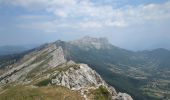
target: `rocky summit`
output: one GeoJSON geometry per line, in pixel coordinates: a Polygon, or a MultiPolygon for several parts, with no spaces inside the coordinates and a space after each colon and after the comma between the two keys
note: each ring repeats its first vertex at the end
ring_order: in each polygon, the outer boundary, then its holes
{"type": "Polygon", "coordinates": [[[82,38],[77,40],[71,41],[70,44],[85,48],[91,47],[92,48],[100,49],[105,48],[110,48],[110,45],[107,39],[108,38],[95,38],[87,36],[86,36],[82,38]]]}
{"type": "MultiPolygon", "coordinates": [[[[0,79],[0,100],[11,100],[13,96],[13,100],[24,100],[24,98],[31,100],[54,100],[57,98],[63,100],[133,100],[131,96],[125,93],[117,93],[115,89],[111,86],[106,83],[96,71],[91,68],[86,64],[81,63],[77,63],[71,59],[67,59],[69,54],[66,52],[66,48],[63,46],[61,40],[60,42],[56,42],[43,45],[28,52],[18,61],[16,63],[7,66],[5,71],[1,74],[0,79]],[[15,93],[11,93],[12,90],[15,93]]],[[[95,44],[99,41],[94,39],[92,40],[86,37],[83,44],[87,41],[92,42],[92,45],[99,49],[100,49],[102,44],[95,44]]],[[[105,39],[101,39],[103,44],[107,42],[105,39]]],[[[70,44],[80,43],[77,41],[70,44]]]]}

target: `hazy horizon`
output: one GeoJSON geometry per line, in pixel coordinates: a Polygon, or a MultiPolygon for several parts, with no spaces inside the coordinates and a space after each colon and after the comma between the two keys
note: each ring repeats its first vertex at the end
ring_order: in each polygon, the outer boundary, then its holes
{"type": "Polygon", "coordinates": [[[104,37],[108,38],[109,42],[114,45],[124,49],[133,50],[149,50],[159,48],[163,48],[170,49],[170,11],[170,0],[139,0],[141,1],[133,0],[71,0],[23,0],[0,0],[0,46],[9,45],[17,45],[36,44],[40,44],[48,42],[53,42],[60,39],[66,41],[74,40],[80,38],[84,36],[100,37],[104,37]]]}

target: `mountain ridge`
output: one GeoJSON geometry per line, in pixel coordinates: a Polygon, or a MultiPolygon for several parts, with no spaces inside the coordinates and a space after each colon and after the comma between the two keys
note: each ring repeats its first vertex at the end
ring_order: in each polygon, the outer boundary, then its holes
{"type": "Polygon", "coordinates": [[[161,49],[144,52],[136,52],[123,49],[114,46],[110,44],[109,43],[109,48],[97,48],[90,43],[88,42],[84,45],[71,44],[71,46],[69,42],[65,43],[63,43],[67,50],[66,51],[70,53],[68,54],[67,55],[67,59],[74,59],[74,61],[82,63],[86,63],[88,64],[100,74],[107,82],[113,86],[117,85],[119,89],[120,88],[121,91],[127,92],[135,97],[135,99],[140,100],[144,100],[142,99],[149,100],[158,100],[167,96],[170,97],[170,95],[168,91],[169,88],[165,89],[166,86],[167,88],[169,83],[170,85],[169,76],[169,68],[170,56],[169,57],[170,52],[167,49],[164,55],[164,50],[161,49]],[[125,78],[124,82],[129,84],[129,86],[124,87],[122,83],[120,86],[121,81],[123,80],[119,79],[116,78],[120,76],[124,76],[121,78],[125,78]],[[111,78],[111,76],[115,78],[113,82],[110,78],[111,78]],[[157,86],[156,87],[151,85],[153,84],[157,84],[157,86]],[[122,89],[122,87],[126,88],[128,89],[122,89]],[[137,86],[140,89],[136,89],[137,86]],[[155,91],[151,92],[149,92],[153,90],[155,91]],[[160,96],[157,95],[158,92],[160,96]],[[162,52],[157,52],[157,51],[161,51],[162,52]],[[148,93],[149,94],[144,94],[144,93],[148,93]],[[136,83],[137,81],[137,84],[133,84],[136,83]],[[133,90],[130,89],[133,88],[133,90]],[[120,82],[115,82],[118,81],[120,82]],[[137,91],[139,92],[134,92],[137,91]]]}
{"type": "Polygon", "coordinates": [[[39,85],[37,86],[45,85],[54,84],[66,87],[74,90],[79,91],[81,90],[81,94],[84,98],[85,99],[92,98],[96,97],[87,96],[90,94],[88,93],[85,94],[85,92],[94,90],[99,88],[104,89],[106,89],[107,93],[108,96],[103,96],[106,98],[114,100],[124,100],[128,99],[129,100],[134,100],[127,94],[125,94],[121,93],[117,94],[113,87],[107,85],[101,77],[93,70],[88,66],[83,64],[79,64],[73,63],[75,62],[69,63],[65,58],[65,56],[63,48],[59,45],[57,45],[63,42],[59,41],[57,42],[48,44],[40,46],[40,47],[33,50],[27,54],[23,56],[23,58],[17,62],[12,65],[9,66],[9,69],[0,76],[0,86],[2,87],[6,85],[6,84],[21,85],[39,85]],[[75,80],[80,80],[78,81],[75,80]]]}
{"type": "MultiPolygon", "coordinates": [[[[59,40],[55,42],[46,44],[32,50],[30,51],[38,51],[36,52],[43,50],[43,48],[48,48],[48,46],[55,45],[62,48],[62,53],[64,54],[64,58],[68,61],[72,60],[77,63],[83,63],[87,64],[98,73],[99,73],[104,80],[112,86],[116,87],[116,90],[121,91],[122,91],[129,94],[136,100],[157,100],[161,99],[165,97],[169,98],[169,88],[165,88],[168,87],[170,83],[169,70],[169,64],[170,54],[168,50],[160,49],[149,51],[135,52],[119,48],[119,47],[114,46],[107,41],[107,42],[100,41],[100,38],[96,38],[86,37],[85,38],[76,40],[75,41],[67,42],[59,40]],[[159,96],[156,94],[159,93],[159,96]],[[84,39],[88,39],[87,41],[84,39]]],[[[44,51],[44,56],[50,59],[52,58],[50,58],[52,54],[46,56],[44,51]]],[[[62,58],[60,62],[65,61],[62,58]]],[[[56,64],[51,64],[52,66],[56,64]]],[[[56,47],[52,47],[53,49],[56,47]]],[[[43,58],[43,56],[42,57],[39,58],[43,58]]],[[[37,60],[38,61],[39,57],[37,60]]]]}

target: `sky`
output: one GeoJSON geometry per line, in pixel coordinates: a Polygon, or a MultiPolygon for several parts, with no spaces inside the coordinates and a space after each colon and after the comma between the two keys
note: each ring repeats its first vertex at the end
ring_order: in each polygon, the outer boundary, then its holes
{"type": "Polygon", "coordinates": [[[108,38],[111,43],[116,46],[127,49],[132,50],[145,50],[159,48],[163,48],[170,49],[170,0],[0,0],[0,46],[5,45],[16,45],[35,44],[39,44],[48,42],[52,42],[58,40],[58,39],[68,41],[80,38],[84,36],[100,37],[104,37],[108,38]]]}

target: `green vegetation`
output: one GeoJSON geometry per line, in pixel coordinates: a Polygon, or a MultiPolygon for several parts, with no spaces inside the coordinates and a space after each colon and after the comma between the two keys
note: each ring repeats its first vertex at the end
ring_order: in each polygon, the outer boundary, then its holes
{"type": "Polygon", "coordinates": [[[113,100],[111,98],[111,94],[109,92],[105,87],[101,86],[97,89],[96,90],[92,90],[90,93],[90,98],[92,98],[92,100],[113,100]]]}
{"type": "Polygon", "coordinates": [[[59,73],[63,71],[66,71],[70,68],[79,69],[80,67],[80,65],[78,64],[63,64],[54,68],[52,68],[44,72],[40,75],[36,76],[37,73],[41,68],[42,63],[44,63],[43,61],[39,66],[35,68],[30,72],[28,73],[27,78],[29,78],[33,79],[34,77],[34,82],[33,80],[32,84],[36,84],[35,85],[40,87],[43,86],[48,86],[46,85],[51,84],[51,79],[55,78],[56,75],[52,75],[47,79],[42,80],[40,81],[35,78],[37,78],[45,76],[48,74],[52,74],[57,72],[56,71],[59,73]]]}
{"type": "MultiPolygon", "coordinates": [[[[103,78],[108,83],[114,87],[119,91],[128,93],[136,100],[159,100],[160,96],[159,94],[155,97],[145,93],[145,91],[141,90],[142,87],[147,85],[150,82],[155,79],[157,80],[159,79],[163,79],[167,81],[169,81],[170,80],[169,73],[170,68],[168,64],[170,64],[170,52],[166,50],[162,52],[162,50],[149,51],[139,52],[134,52],[122,49],[112,46],[108,49],[102,48],[104,49],[98,49],[90,47],[89,46],[88,50],[83,47],[79,47],[71,44],[67,50],[70,54],[67,54],[67,59],[70,59],[79,63],[86,63],[99,73],[103,78]],[[146,79],[142,79],[142,78],[137,79],[136,76],[139,77],[146,77],[146,79]],[[118,71],[113,70],[116,69],[120,70],[120,73],[117,73],[118,71]],[[109,66],[112,65],[114,66],[109,66]]],[[[166,88],[161,88],[165,85],[161,83],[159,83],[159,87],[157,91],[154,92],[156,93],[160,92],[158,93],[165,92],[167,89],[169,92],[169,87],[170,86],[166,85],[166,88]]],[[[150,88],[152,87],[147,87],[150,88]]]]}
{"type": "MultiPolygon", "coordinates": [[[[158,100],[166,98],[166,99],[170,99],[169,93],[170,89],[170,78],[169,74],[170,70],[170,51],[162,49],[159,49],[151,51],[134,52],[118,48],[119,47],[110,46],[108,50],[108,48],[97,49],[94,47],[87,47],[89,46],[84,47],[83,45],[80,47],[62,42],[56,43],[57,45],[61,45],[64,49],[64,53],[67,55],[67,59],[70,60],[76,61],[78,63],[85,63],[92,67],[95,70],[101,75],[106,82],[113,86],[118,91],[125,92],[129,94],[133,97],[134,100],[158,100]],[[150,86],[150,83],[155,83],[154,85],[152,84],[150,86]],[[144,79],[140,78],[142,77],[146,77],[144,79]]],[[[47,71],[42,73],[44,75],[58,71],[58,72],[67,71],[68,69],[72,67],[78,70],[79,66],[80,65],[69,65],[65,64],[48,70],[47,71]]],[[[9,56],[9,58],[5,59],[3,58],[5,57],[0,58],[0,65],[2,69],[4,67],[3,66],[12,64],[21,57],[20,56],[14,57],[15,58],[9,56]]],[[[98,98],[102,96],[101,98],[105,98],[105,94],[106,90],[103,94],[104,89],[99,89],[95,91],[94,90],[95,97],[93,98],[98,98]]],[[[42,66],[40,63],[40,66],[33,69],[33,71],[28,74],[28,77],[32,78],[41,69],[44,64],[42,66]]],[[[36,82],[38,87],[46,86],[50,83],[49,79],[48,79],[40,81],[41,82],[36,82]]],[[[45,51],[42,55],[40,55],[34,63],[40,61],[46,57],[47,55],[45,51]]],[[[54,77],[56,76],[50,76],[50,78],[54,77]]]]}
{"type": "Polygon", "coordinates": [[[75,70],[80,68],[78,64],[72,64],[70,65],[65,65],[64,67],[62,66],[63,67],[58,67],[56,70],[60,72],[64,71],[64,72],[71,68],[74,68],[75,70]]]}
{"type": "Polygon", "coordinates": [[[41,87],[42,86],[46,86],[51,83],[51,79],[46,79],[42,80],[34,85],[41,87]]]}
{"type": "Polygon", "coordinates": [[[39,62],[43,60],[45,59],[43,58],[48,58],[46,57],[50,58],[52,57],[49,57],[49,55],[48,51],[46,51],[37,56],[35,60],[32,62],[32,64],[35,63],[39,62]]]}
{"type": "MultiPolygon", "coordinates": [[[[43,66],[44,66],[49,62],[52,57],[50,57],[52,56],[48,57],[45,61],[41,62],[38,66],[33,69],[27,74],[27,78],[31,78],[35,77],[37,73],[43,70],[43,66]]],[[[35,61],[34,63],[36,63],[35,61]]]]}
{"type": "MultiPolygon", "coordinates": [[[[13,54],[9,53],[8,55],[0,55],[0,70],[2,70],[6,68],[6,66],[12,65],[13,64],[20,60],[20,59],[24,57],[24,55],[29,53],[33,50],[27,50],[29,51],[25,51],[21,53],[21,51],[19,54],[19,52],[15,54],[11,53],[13,54]]],[[[2,51],[1,53],[3,54],[2,51]]]]}
{"type": "Polygon", "coordinates": [[[63,87],[59,86],[54,86],[40,87],[36,88],[29,86],[14,86],[16,87],[11,87],[7,89],[2,92],[1,92],[0,96],[0,100],[84,100],[79,93],[75,92],[63,87]]]}
{"type": "Polygon", "coordinates": [[[6,66],[13,64],[18,61],[18,60],[22,58],[23,55],[21,54],[12,54],[14,55],[10,55],[0,56],[0,69],[1,71],[4,67],[5,69],[5,65],[6,66]]]}
{"type": "Polygon", "coordinates": [[[45,72],[44,73],[44,74],[51,73],[56,72],[54,71],[62,72],[63,71],[64,72],[68,70],[70,68],[74,68],[75,70],[80,68],[80,65],[78,64],[62,64],[64,65],[57,66],[54,68],[50,69],[45,72]]]}

